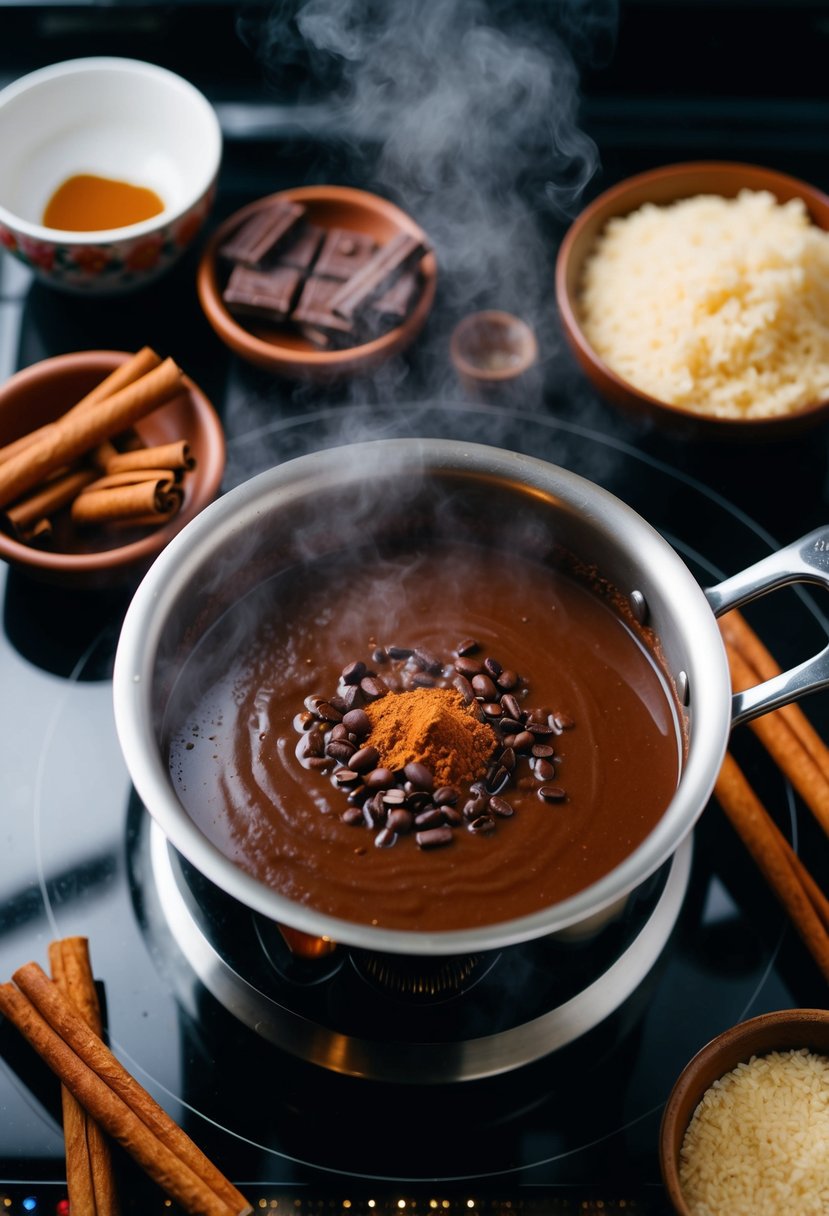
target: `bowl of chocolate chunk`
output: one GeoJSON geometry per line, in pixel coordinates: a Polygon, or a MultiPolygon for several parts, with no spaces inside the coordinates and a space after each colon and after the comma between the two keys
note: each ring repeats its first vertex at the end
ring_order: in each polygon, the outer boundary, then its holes
{"type": "Polygon", "coordinates": [[[366,372],[407,347],[419,333],[432,307],[436,286],[436,262],[427,237],[411,217],[384,197],[352,188],[322,185],[292,188],[252,202],[228,218],[213,235],[204,252],[197,277],[199,299],[209,321],[220,338],[241,357],[267,370],[298,379],[325,380],[366,372]]]}
{"type": "MultiPolygon", "coordinates": [[[[828,581],[807,538],[705,591],[666,540],[621,500],[585,478],[524,454],[493,447],[434,439],[389,439],[329,448],[276,466],[227,492],[175,537],[143,579],[126,614],[114,666],[114,703],[119,740],[134,786],[163,840],[210,884],[278,926],[321,942],[407,956],[465,956],[597,925],[675,857],[705,807],[724,757],[731,727],[798,694],[758,686],[732,697],[728,663],[716,616],[787,578],[828,581]]],[[[807,664],[799,688],[815,687],[820,677],[807,664]]]]}

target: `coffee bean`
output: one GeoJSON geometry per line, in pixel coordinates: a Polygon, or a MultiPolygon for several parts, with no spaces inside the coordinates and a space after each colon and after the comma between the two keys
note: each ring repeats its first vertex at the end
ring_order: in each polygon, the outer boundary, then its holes
{"type": "Polygon", "coordinates": [[[430,688],[434,687],[436,682],[434,677],[425,672],[417,672],[412,678],[411,683],[413,687],[424,688],[430,688]]]}
{"type": "Polygon", "coordinates": [[[397,808],[389,811],[387,818],[387,827],[397,834],[407,834],[412,830],[413,824],[413,817],[409,812],[401,808],[397,808]]]}
{"type": "Polygon", "coordinates": [[[471,683],[476,696],[480,697],[486,702],[497,701],[497,690],[495,684],[489,676],[484,674],[477,674],[472,677],[471,683]]]}
{"type": "Polygon", "coordinates": [[[346,767],[334,771],[333,778],[336,784],[341,787],[349,786],[360,781],[361,779],[359,774],[346,767]]]}
{"type": "Polygon", "coordinates": [[[325,749],[325,739],[321,730],[318,728],[310,731],[304,736],[303,743],[303,753],[305,757],[323,757],[325,749]]]}
{"type": "Polygon", "coordinates": [[[489,656],[484,659],[483,665],[486,672],[496,681],[502,670],[502,666],[497,660],[489,656]]]}
{"type": "Polygon", "coordinates": [[[407,780],[414,786],[419,789],[431,791],[434,786],[434,775],[432,771],[426,764],[416,761],[407,764],[404,768],[404,774],[407,780]]]}
{"type": "Polygon", "coordinates": [[[525,752],[532,748],[535,742],[535,736],[529,731],[523,730],[515,735],[512,746],[516,752],[525,752]]]}
{"type": "Polygon", "coordinates": [[[551,745],[542,743],[535,743],[532,747],[532,756],[541,759],[552,759],[556,753],[551,745]]]}
{"type": "Polygon", "coordinates": [[[468,830],[473,833],[477,834],[488,833],[495,829],[495,821],[488,814],[477,818],[468,823],[468,830]]]}
{"type": "Polygon", "coordinates": [[[483,672],[483,667],[481,663],[475,659],[468,657],[461,656],[455,660],[454,666],[457,673],[469,679],[483,672]]]}
{"type": "Polygon", "coordinates": [[[342,669],[341,678],[344,683],[350,685],[355,685],[359,684],[366,674],[366,664],[359,659],[348,664],[342,669]]]}
{"type": "Polygon", "coordinates": [[[542,782],[549,782],[553,780],[555,776],[555,767],[549,760],[541,758],[535,761],[534,768],[534,772],[537,779],[542,782]]]}
{"type": "Polygon", "coordinates": [[[460,799],[461,793],[457,787],[449,785],[441,787],[434,792],[433,799],[436,805],[440,806],[453,805],[460,799]]]}
{"type": "Polygon", "coordinates": [[[517,699],[512,693],[505,693],[501,699],[501,704],[505,713],[511,718],[520,721],[521,717],[521,708],[517,699]]]}
{"type": "Polygon", "coordinates": [[[510,691],[518,685],[519,681],[519,676],[513,670],[504,669],[498,676],[496,681],[499,688],[505,691],[510,691]]]}
{"type": "Polygon", "coordinates": [[[455,807],[446,805],[441,808],[445,821],[452,826],[460,826],[463,822],[463,816],[455,807]]]}
{"type": "Polygon", "coordinates": [[[472,703],[475,699],[475,694],[472,686],[465,676],[459,674],[452,681],[453,685],[460,694],[466,704],[472,703]]]}
{"type": "Polygon", "coordinates": [[[566,796],[566,792],[562,787],[555,785],[541,785],[538,790],[538,795],[542,800],[552,802],[559,802],[565,800],[566,796]]]}
{"type": "Polygon", "coordinates": [[[365,824],[362,808],[354,806],[344,811],[341,816],[341,820],[349,826],[361,826],[365,824]]]}
{"type": "Polygon", "coordinates": [[[330,702],[323,701],[318,704],[315,712],[320,719],[334,723],[338,723],[342,720],[343,714],[340,710],[334,707],[330,702]]]}
{"type": "Polygon", "coordinates": [[[385,805],[390,808],[402,806],[406,802],[407,794],[401,789],[393,787],[387,790],[382,793],[382,800],[385,805]]]}
{"type": "Polygon", "coordinates": [[[338,693],[329,698],[328,704],[342,715],[346,712],[348,707],[344,697],[338,693]]]}
{"type": "Polygon", "coordinates": [[[575,724],[573,719],[570,716],[557,712],[552,715],[552,724],[557,730],[562,731],[573,728],[575,724]]]}
{"type": "Polygon", "coordinates": [[[349,735],[349,730],[341,721],[332,727],[329,737],[329,742],[334,742],[342,740],[347,740],[349,735]]]}
{"type": "Polygon", "coordinates": [[[355,752],[355,746],[346,740],[334,740],[327,743],[325,750],[326,755],[346,765],[355,752]]]}
{"type": "Polygon", "coordinates": [[[360,783],[359,785],[353,786],[348,789],[347,800],[350,805],[355,806],[361,806],[367,799],[370,795],[370,791],[366,788],[364,784],[360,783]]]}
{"type": "Polygon", "coordinates": [[[500,704],[497,702],[484,702],[481,707],[487,718],[492,719],[497,719],[501,717],[503,711],[500,704]]]}
{"type": "Polygon", "coordinates": [[[372,661],[377,664],[384,664],[388,661],[390,656],[385,649],[381,647],[377,647],[372,653],[372,661]]]}
{"type": "MultiPolygon", "coordinates": [[[[523,730],[523,724],[518,720],[504,716],[502,716],[497,723],[499,729],[503,732],[508,732],[512,734],[519,733],[523,730]]],[[[511,742],[510,746],[514,745],[511,742]]]]}
{"type": "Polygon", "coordinates": [[[339,699],[343,708],[344,714],[349,712],[360,706],[364,699],[361,688],[357,685],[348,685],[344,690],[339,699]]]}
{"type": "Polygon", "coordinates": [[[487,778],[487,789],[489,793],[494,794],[502,790],[509,780],[510,773],[504,766],[498,766],[487,778]]]}
{"type": "Polygon", "coordinates": [[[410,648],[392,645],[387,647],[387,651],[390,658],[394,660],[402,660],[410,658],[414,651],[410,648]]]}
{"type": "Polygon", "coordinates": [[[415,648],[413,656],[418,662],[424,671],[436,676],[442,674],[443,668],[443,664],[440,658],[429,652],[419,648],[415,648]]]}
{"type": "Polygon", "coordinates": [[[444,846],[450,844],[453,839],[453,832],[451,828],[447,826],[443,826],[422,831],[416,833],[415,838],[416,842],[420,848],[427,849],[444,846]]]}
{"type": "Polygon", "coordinates": [[[332,761],[324,757],[319,757],[313,756],[306,759],[304,766],[310,769],[321,771],[325,771],[330,769],[332,765],[332,761]]]}
{"type": "Polygon", "coordinates": [[[379,759],[379,752],[374,746],[366,746],[353,753],[350,759],[347,763],[349,767],[357,772],[365,772],[376,769],[379,759]]]}
{"type": "Polygon", "coordinates": [[[343,716],[342,723],[349,732],[353,732],[358,738],[363,738],[370,732],[371,726],[370,720],[364,710],[356,708],[349,711],[343,716]]]}
{"type": "Polygon", "coordinates": [[[388,693],[388,687],[381,678],[374,676],[367,676],[360,681],[360,689],[367,700],[372,701],[378,700],[388,693]]]}
{"type": "Polygon", "coordinates": [[[395,843],[396,836],[393,830],[386,826],[376,836],[374,840],[375,846],[379,848],[390,847],[395,843]]]}
{"type": "Polygon", "coordinates": [[[379,767],[365,775],[364,779],[367,786],[372,789],[384,789],[390,787],[394,782],[394,773],[390,769],[383,767],[379,767]]]}
{"type": "Polygon", "coordinates": [[[485,781],[477,779],[470,784],[469,789],[470,794],[474,797],[488,797],[488,792],[485,781]]]}
{"type": "Polygon", "coordinates": [[[525,724],[526,730],[535,736],[544,738],[549,736],[553,731],[553,727],[548,723],[540,723],[528,720],[525,724]]]}
{"type": "Polygon", "coordinates": [[[478,797],[467,800],[462,809],[463,818],[469,822],[480,816],[488,807],[489,797],[478,797]]]}
{"type": "Polygon", "coordinates": [[[498,796],[495,796],[490,799],[489,808],[496,816],[504,818],[510,817],[514,814],[514,810],[511,804],[506,800],[498,796]]]}
{"type": "Polygon", "coordinates": [[[457,656],[464,657],[474,653],[480,649],[480,645],[475,639],[466,639],[456,647],[457,656]]]}
{"type": "Polygon", "coordinates": [[[310,729],[317,720],[316,715],[307,710],[297,715],[294,724],[296,729],[303,731],[310,729]]]}
{"type": "Polygon", "coordinates": [[[445,820],[444,814],[442,810],[431,806],[414,817],[414,823],[417,828],[424,829],[438,827],[444,824],[445,820]]]}
{"type": "Polygon", "coordinates": [[[406,786],[409,787],[406,797],[405,805],[414,813],[418,813],[432,805],[432,797],[430,792],[423,790],[414,790],[411,786],[411,782],[406,782],[406,786]]]}
{"type": "Polygon", "coordinates": [[[499,757],[499,763],[511,773],[514,769],[516,764],[516,756],[513,748],[505,746],[499,757]]]}
{"type": "Polygon", "coordinates": [[[310,712],[317,716],[317,710],[320,705],[325,703],[325,698],[318,694],[311,694],[305,697],[304,702],[305,708],[310,712]]]}

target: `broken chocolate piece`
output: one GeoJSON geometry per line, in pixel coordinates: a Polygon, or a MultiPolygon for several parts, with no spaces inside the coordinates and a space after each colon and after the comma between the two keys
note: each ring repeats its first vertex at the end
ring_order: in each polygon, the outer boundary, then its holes
{"type": "Polygon", "coordinates": [[[343,319],[350,319],[365,305],[389,288],[398,276],[421,259],[427,250],[422,240],[408,233],[400,232],[365,263],[349,280],[339,286],[330,303],[331,310],[343,319]]]}
{"type": "Polygon", "coordinates": [[[315,274],[339,280],[348,280],[369,261],[377,250],[377,244],[371,236],[358,232],[335,228],[329,231],[327,235],[315,267],[315,274]]]}
{"type": "Polygon", "coordinates": [[[276,201],[251,215],[219,249],[219,254],[226,259],[249,268],[257,268],[268,254],[273,252],[283,239],[300,220],[305,211],[304,206],[286,201],[276,201]]]}
{"type": "Polygon", "coordinates": [[[371,304],[371,312],[376,324],[389,327],[401,324],[410,313],[419,295],[421,287],[420,276],[416,270],[411,270],[400,275],[394,283],[371,304]]]}
{"type": "Polygon", "coordinates": [[[310,270],[313,265],[325,235],[324,230],[316,225],[306,224],[300,227],[296,233],[291,232],[286,239],[283,247],[279,250],[275,260],[276,265],[293,267],[306,272],[310,270]]]}
{"type": "Polygon", "coordinates": [[[291,267],[277,267],[267,271],[255,270],[240,265],[234,267],[223,294],[223,300],[232,312],[245,314],[276,322],[282,322],[290,315],[302,278],[300,271],[291,267]]]}
{"type": "Polygon", "coordinates": [[[328,338],[342,344],[343,338],[347,338],[350,345],[356,341],[352,322],[342,318],[333,313],[330,306],[331,297],[342,286],[339,282],[314,275],[306,279],[298,302],[290,318],[299,326],[310,326],[315,330],[320,331],[328,338]]]}

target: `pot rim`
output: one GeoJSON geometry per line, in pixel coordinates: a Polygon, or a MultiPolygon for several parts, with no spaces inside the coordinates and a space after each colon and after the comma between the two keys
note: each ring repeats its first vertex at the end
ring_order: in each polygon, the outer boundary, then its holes
{"type": "Polygon", "coordinates": [[[115,722],[120,745],[137,794],[171,844],[203,874],[233,898],[273,920],[339,943],[387,953],[418,955],[449,955],[496,949],[548,935],[600,912],[642,883],[673,855],[704,809],[714,785],[730,734],[731,687],[724,645],[705,593],[674,549],[647,521],[613,494],[585,478],[540,459],[509,450],[454,440],[406,438],[376,440],[327,448],[270,468],[234,488],[202,511],[167,545],[142,580],[126,613],[116,653],[113,680],[115,722]],[[203,835],[176,796],[155,735],[151,700],[155,657],[168,610],[213,549],[238,535],[240,541],[260,517],[284,504],[318,492],[322,477],[329,486],[344,485],[371,460],[379,460],[399,474],[477,473],[536,490],[592,520],[612,524],[615,538],[638,568],[659,569],[660,584],[688,646],[694,724],[678,787],[657,826],[623,862],[593,884],[560,902],[526,916],[481,927],[441,931],[399,930],[342,920],[288,899],[238,867],[203,835]],[[355,460],[342,460],[345,447],[355,460]]]}

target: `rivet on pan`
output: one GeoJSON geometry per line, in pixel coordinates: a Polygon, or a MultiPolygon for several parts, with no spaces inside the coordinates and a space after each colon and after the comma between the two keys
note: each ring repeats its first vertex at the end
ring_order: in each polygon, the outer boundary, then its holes
{"type": "Polygon", "coordinates": [[[647,603],[644,596],[640,590],[633,590],[630,595],[629,600],[630,605],[634,618],[638,623],[643,625],[647,619],[648,611],[647,603]]]}
{"type": "Polygon", "coordinates": [[[690,698],[689,680],[686,672],[683,670],[678,673],[676,680],[676,685],[677,695],[681,704],[686,707],[689,704],[690,698]]]}

